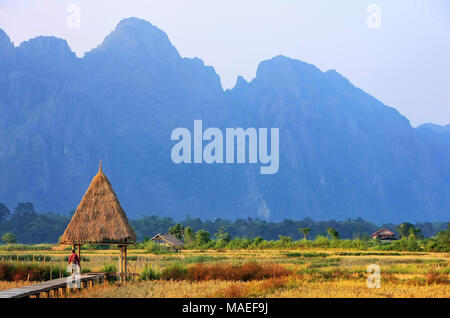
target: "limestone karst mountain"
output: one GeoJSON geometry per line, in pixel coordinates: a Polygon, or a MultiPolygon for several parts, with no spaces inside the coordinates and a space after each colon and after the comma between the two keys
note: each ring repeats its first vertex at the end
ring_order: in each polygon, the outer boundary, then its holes
{"type": "Polygon", "coordinates": [[[414,129],[405,117],[355,86],[335,70],[323,72],[313,65],[281,56],[259,63],[256,78],[249,82],[240,77],[233,89],[224,91],[216,72],[200,60],[181,57],[164,32],[146,21],[132,18],[121,21],[99,46],[78,59],[64,40],[51,37],[37,37],[14,47],[6,34],[0,30],[0,201],[12,207],[18,202],[32,201],[38,209],[66,213],[75,208],[89,183],[99,158],[105,163],[105,169],[128,215],[132,217],[151,213],[179,218],[188,214],[205,218],[256,217],[264,206],[264,217],[275,220],[291,218],[341,219],[360,216],[368,220],[389,222],[448,219],[450,208],[450,136],[431,129],[414,129]],[[171,132],[176,127],[192,127],[193,119],[201,119],[207,127],[280,127],[280,169],[276,175],[259,175],[259,165],[176,165],[170,160],[171,132]]]}

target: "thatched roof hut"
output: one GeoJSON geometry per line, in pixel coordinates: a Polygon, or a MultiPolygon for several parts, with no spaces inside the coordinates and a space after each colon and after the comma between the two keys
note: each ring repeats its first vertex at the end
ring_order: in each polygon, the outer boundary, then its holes
{"type": "Polygon", "coordinates": [[[125,212],[121,206],[117,197],[107,177],[102,170],[101,161],[97,175],[93,179],[75,213],[61,238],[61,244],[68,244],[77,245],[86,244],[115,244],[122,245],[131,244],[136,242],[136,237],[134,232],[129,223],[125,212]]]}
{"type": "Polygon", "coordinates": [[[156,242],[164,244],[174,248],[182,248],[184,247],[184,243],[172,234],[156,234],[151,240],[156,242]]]}

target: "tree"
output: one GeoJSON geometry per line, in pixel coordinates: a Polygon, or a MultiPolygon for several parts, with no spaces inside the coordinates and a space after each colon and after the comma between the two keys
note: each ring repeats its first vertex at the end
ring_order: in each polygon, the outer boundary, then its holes
{"type": "Polygon", "coordinates": [[[305,240],[307,240],[307,236],[309,235],[310,231],[310,227],[307,227],[303,228],[299,228],[299,232],[303,234],[305,240]]]}
{"type": "Polygon", "coordinates": [[[1,223],[8,218],[10,214],[10,210],[2,203],[0,201],[0,223],[1,223]]]}
{"type": "Polygon", "coordinates": [[[440,231],[437,235],[437,239],[440,244],[444,247],[450,248],[450,223],[447,224],[447,229],[443,231],[440,231]]]}
{"type": "Polygon", "coordinates": [[[14,214],[17,216],[30,216],[36,214],[33,204],[31,202],[28,202],[24,203],[18,203],[17,207],[14,210],[14,214]]]}
{"type": "Polygon", "coordinates": [[[187,226],[184,230],[184,241],[186,244],[190,244],[194,242],[195,240],[195,236],[194,232],[191,227],[187,226]]]}
{"type": "Polygon", "coordinates": [[[227,229],[223,226],[219,228],[217,233],[213,235],[219,240],[217,241],[227,243],[231,241],[231,236],[227,231],[226,233],[227,229]]]}
{"type": "Polygon", "coordinates": [[[210,233],[204,230],[198,230],[196,233],[195,237],[196,239],[196,243],[200,246],[205,245],[209,243],[211,239],[210,233]]]}
{"type": "Polygon", "coordinates": [[[263,237],[257,236],[259,237],[255,237],[253,241],[254,246],[255,245],[258,245],[262,243],[264,241],[263,237]]]}
{"type": "Polygon", "coordinates": [[[331,239],[336,240],[340,239],[339,238],[339,234],[338,231],[333,228],[334,227],[330,227],[327,229],[327,233],[330,235],[331,239]]]}
{"type": "Polygon", "coordinates": [[[422,237],[421,236],[421,230],[418,228],[414,227],[414,225],[410,223],[406,222],[403,223],[397,227],[397,231],[399,235],[400,238],[408,238],[413,239],[422,237]]]}
{"type": "Polygon", "coordinates": [[[169,228],[169,233],[173,235],[179,239],[183,236],[184,232],[184,227],[180,224],[175,224],[175,225],[169,228]]]}
{"type": "Polygon", "coordinates": [[[292,240],[291,237],[282,235],[279,235],[279,240],[280,240],[282,244],[286,244],[291,243],[292,240]]]}
{"type": "Polygon", "coordinates": [[[15,234],[13,233],[6,233],[2,235],[1,240],[7,244],[10,244],[17,243],[17,238],[15,234]]]}

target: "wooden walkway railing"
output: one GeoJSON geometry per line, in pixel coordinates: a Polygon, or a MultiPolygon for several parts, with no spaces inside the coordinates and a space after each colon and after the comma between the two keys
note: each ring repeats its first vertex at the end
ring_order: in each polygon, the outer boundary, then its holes
{"type": "MultiPolygon", "coordinates": [[[[68,291],[77,289],[76,288],[72,289],[68,287],[68,281],[67,277],[63,278],[55,279],[35,284],[7,290],[0,291],[0,298],[18,298],[33,297],[39,298],[43,292],[47,298],[54,297],[65,297],[68,291]]],[[[102,283],[105,278],[107,274],[105,273],[89,273],[87,274],[81,274],[79,278],[81,288],[87,288],[92,286],[95,284],[102,283]]]]}

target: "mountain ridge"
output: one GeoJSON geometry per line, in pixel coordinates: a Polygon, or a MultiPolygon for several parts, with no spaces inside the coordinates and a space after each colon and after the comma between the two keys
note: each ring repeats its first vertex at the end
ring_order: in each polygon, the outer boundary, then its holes
{"type": "MultiPolygon", "coordinates": [[[[316,219],[360,217],[373,221],[440,220],[447,218],[450,204],[449,138],[411,127],[407,118],[354,85],[334,69],[323,72],[311,64],[283,56],[277,56],[259,63],[255,78],[249,82],[238,76],[234,89],[224,90],[213,67],[205,65],[201,59],[181,57],[164,32],[147,21],[132,18],[121,21],[98,47],[77,58],[64,39],[43,37],[14,48],[13,63],[0,63],[0,113],[4,114],[0,120],[0,201],[12,206],[20,201],[33,201],[39,210],[51,210],[64,213],[76,208],[94,173],[99,159],[103,160],[104,168],[124,208],[130,215],[157,214],[180,218],[187,215],[211,218],[259,216],[273,220],[311,216],[316,219]],[[257,167],[250,165],[175,165],[170,159],[170,132],[177,127],[192,127],[194,119],[202,119],[205,127],[280,127],[280,171],[271,177],[259,175],[257,167]]],[[[7,44],[0,30],[0,56],[7,44]]]]}

